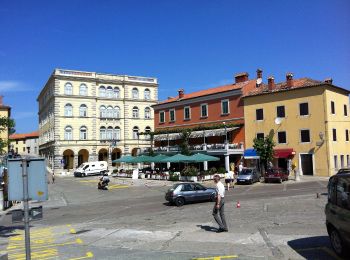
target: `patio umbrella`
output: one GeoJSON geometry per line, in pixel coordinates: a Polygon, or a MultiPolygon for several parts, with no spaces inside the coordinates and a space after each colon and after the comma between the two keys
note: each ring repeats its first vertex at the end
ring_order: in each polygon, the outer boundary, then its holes
{"type": "Polygon", "coordinates": [[[142,156],[134,157],[134,162],[137,163],[142,163],[153,162],[153,157],[145,155],[140,155],[142,156]]]}
{"type": "Polygon", "coordinates": [[[162,160],[166,158],[168,158],[168,156],[162,154],[158,154],[157,156],[152,157],[152,162],[158,163],[162,163],[162,160]]]}
{"type": "Polygon", "coordinates": [[[221,160],[217,157],[204,154],[200,153],[196,153],[198,154],[195,154],[189,157],[191,158],[193,162],[198,162],[213,161],[217,161],[221,160]]]}
{"type": "Polygon", "coordinates": [[[122,162],[127,163],[136,163],[135,161],[135,157],[134,157],[130,155],[125,155],[127,156],[122,156],[121,158],[111,161],[114,163],[118,163],[122,162]]]}
{"type": "Polygon", "coordinates": [[[169,157],[161,160],[160,162],[191,162],[193,161],[190,156],[188,156],[181,154],[176,154],[174,155],[169,157]]]}

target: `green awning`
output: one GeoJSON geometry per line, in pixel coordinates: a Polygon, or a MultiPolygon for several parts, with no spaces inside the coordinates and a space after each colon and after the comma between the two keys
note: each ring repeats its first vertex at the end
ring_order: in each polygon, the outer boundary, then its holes
{"type": "Polygon", "coordinates": [[[221,160],[217,157],[204,154],[198,153],[196,154],[195,154],[189,157],[193,160],[191,161],[198,162],[213,161],[217,161],[221,160]]]}
{"type": "Polygon", "coordinates": [[[160,161],[163,162],[189,162],[193,161],[190,156],[188,156],[181,154],[176,154],[174,155],[169,157],[162,160],[160,161]]]}
{"type": "Polygon", "coordinates": [[[137,158],[130,155],[125,155],[127,156],[122,156],[121,158],[111,161],[114,163],[122,163],[120,162],[129,163],[135,163],[135,158],[137,158]]]}
{"type": "Polygon", "coordinates": [[[153,157],[145,155],[140,155],[142,156],[134,157],[134,162],[137,163],[142,163],[153,162],[153,157]]]}
{"type": "Polygon", "coordinates": [[[153,162],[158,163],[162,162],[162,160],[168,158],[168,156],[161,154],[158,155],[153,157],[153,162]]]}

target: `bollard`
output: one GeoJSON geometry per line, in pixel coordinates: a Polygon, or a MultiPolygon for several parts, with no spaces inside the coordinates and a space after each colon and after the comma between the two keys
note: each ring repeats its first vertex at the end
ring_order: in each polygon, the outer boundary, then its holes
{"type": "Polygon", "coordinates": [[[316,193],[316,198],[320,198],[320,193],[316,193]]]}

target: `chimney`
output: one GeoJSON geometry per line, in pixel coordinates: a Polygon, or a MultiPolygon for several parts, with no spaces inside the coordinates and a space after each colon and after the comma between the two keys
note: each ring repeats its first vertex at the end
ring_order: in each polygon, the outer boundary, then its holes
{"type": "Polygon", "coordinates": [[[178,92],[178,97],[179,99],[183,98],[184,94],[184,89],[179,89],[178,92]]]}
{"type": "Polygon", "coordinates": [[[275,89],[275,85],[274,78],[273,76],[269,76],[268,79],[268,89],[269,91],[273,91],[275,89]]]}
{"type": "Polygon", "coordinates": [[[257,79],[261,78],[262,80],[262,72],[264,72],[260,69],[257,69],[256,73],[257,71],[257,79]]]}
{"type": "Polygon", "coordinates": [[[244,73],[239,73],[235,75],[235,83],[237,83],[244,82],[249,80],[249,74],[246,72],[242,72],[244,73]]]}
{"type": "Polygon", "coordinates": [[[291,73],[287,73],[286,76],[286,87],[289,88],[293,86],[293,74],[291,73]]]}
{"type": "Polygon", "coordinates": [[[332,84],[333,83],[333,79],[331,78],[327,78],[323,81],[328,84],[332,84]]]}

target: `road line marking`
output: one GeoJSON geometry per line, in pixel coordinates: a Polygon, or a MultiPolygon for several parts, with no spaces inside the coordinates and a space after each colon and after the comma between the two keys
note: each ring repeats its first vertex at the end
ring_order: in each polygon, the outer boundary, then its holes
{"type": "Polygon", "coordinates": [[[108,187],[109,190],[116,189],[128,188],[130,186],[122,185],[113,185],[108,187]]]}
{"type": "MultiPolygon", "coordinates": [[[[63,243],[56,243],[48,244],[44,246],[34,246],[30,247],[33,249],[48,248],[55,246],[61,246],[70,245],[79,244],[83,244],[83,241],[79,238],[74,241],[67,242],[63,243]]],[[[25,247],[23,244],[21,247],[13,246],[10,249],[8,246],[9,251],[16,251],[24,249],[25,247]]]]}
{"type": "Polygon", "coordinates": [[[196,258],[192,258],[192,260],[216,260],[227,259],[231,259],[238,258],[238,256],[236,255],[231,255],[227,256],[214,256],[208,257],[196,258]]]}
{"type": "Polygon", "coordinates": [[[85,256],[76,258],[71,258],[68,260],[77,260],[81,259],[92,258],[94,256],[92,252],[87,252],[85,256]]]}
{"type": "Polygon", "coordinates": [[[76,234],[76,230],[73,228],[71,229],[70,230],[71,235],[72,234],[76,234]]]}

